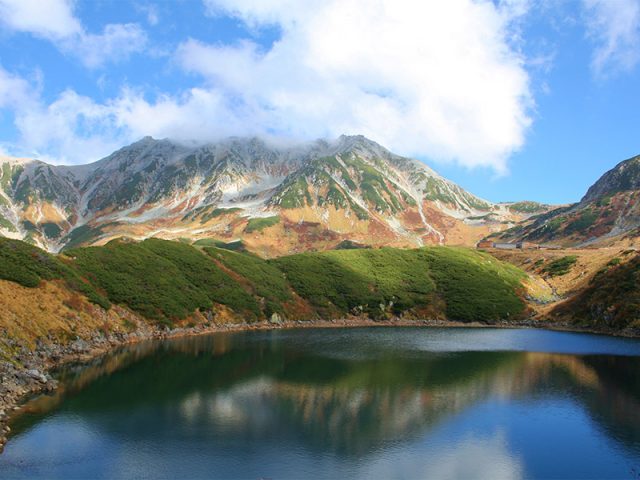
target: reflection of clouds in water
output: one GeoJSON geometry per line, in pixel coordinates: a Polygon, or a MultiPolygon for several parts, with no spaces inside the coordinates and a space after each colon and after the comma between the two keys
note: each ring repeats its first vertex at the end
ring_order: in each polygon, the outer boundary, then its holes
{"type": "MultiPolygon", "coordinates": [[[[491,437],[481,437],[469,436],[456,443],[429,448],[407,451],[402,448],[385,452],[383,456],[371,459],[362,466],[356,476],[362,478],[369,478],[448,479],[470,479],[477,478],[494,480],[523,478],[524,470],[521,460],[509,451],[506,438],[500,432],[491,437]]],[[[422,443],[426,443],[426,438],[422,443]]]]}
{"type": "MultiPolygon", "coordinates": [[[[6,466],[15,466],[18,472],[48,477],[52,468],[61,468],[72,467],[86,461],[97,451],[103,451],[108,441],[104,436],[103,432],[92,423],[76,415],[61,415],[53,421],[45,421],[27,435],[19,435],[10,442],[2,455],[6,466]]],[[[12,478],[11,469],[5,472],[0,467],[0,478],[12,478]]]]}
{"type": "Polygon", "coordinates": [[[195,392],[187,396],[180,402],[179,411],[184,421],[191,423],[207,422],[220,429],[261,429],[274,419],[273,405],[265,400],[276,396],[274,384],[268,379],[263,377],[245,382],[239,383],[226,390],[218,391],[214,394],[204,395],[199,392],[195,392]]]}
{"type": "MultiPolygon", "coordinates": [[[[132,364],[127,355],[121,355],[123,371],[114,374],[99,361],[95,374],[81,375],[81,386],[103,374],[113,375],[114,383],[96,382],[78,393],[66,410],[44,418],[26,433],[12,439],[0,461],[0,478],[4,459],[30,463],[42,476],[66,478],[71,468],[62,462],[85,462],[106,478],[240,477],[245,478],[522,478],[524,458],[530,475],[541,431],[552,426],[572,441],[555,438],[554,454],[563,459],[571,458],[571,447],[579,444],[581,472],[590,472],[590,466],[637,457],[638,394],[629,391],[639,362],[629,357],[580,357],[542,353],[484,353],[438,352],[446,343],[452,351],[470,332],[447,330],[450,340],[443,340],[437,330],[389,330],[389,336],[375,329],[343,332],[304,332],[304,339],[294,332],[271,333],[267,338],[239,334],[223,344],[210,337],[170,342],[156,357],[172,370],[157,378],[158,362],[143,360],[132,364]],[[344,358],[378,357],[371,361],[339,362],[325,358],[342,354],[344,358]],[[631,446],[628,454],[602,441],[620,440],[631,446]],[[560,399],[565,407],[552,416],[551,401],[560,399]],[[593,429],[592,420],[607,427],[600,432],[593,429]],[[583,454],[587,447],[598,453],[583,454]],[[215,350],[227,353],[205,355],[215,350]]],[[[524,330],[501,337],[517,344],[520,334],[538,342],[537,333],[524,330]]],[[[476,348],[486,347],[485,330],[473,330],[476,348]]],[[[48,413],[63,397],[39,406],[48,413]]]]}

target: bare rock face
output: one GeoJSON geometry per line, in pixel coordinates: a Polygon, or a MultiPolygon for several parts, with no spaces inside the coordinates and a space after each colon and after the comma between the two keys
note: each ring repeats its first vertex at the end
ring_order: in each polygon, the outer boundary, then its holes
{"type": "Polygon", "coordinates": [[[282,246],[283,254],[296,243],[301,249],[320,248],[346,240],[368,243],[367,239],[374,238],[377,244],[417,246],[424,244],[471,243],[493,230],[508,228],[508,223],[535,213],[528,204],[495,204],[478,198],[435,172],[421,162],[393,154],[380,145],[362,136],[342,136],[331,143],[323,140],[299,145],[273,145],[256,138],[231,138],[211,144],[192,146],[147,137],[92,164],[75,166],[53,166],[37,160],[0,158],[0,235],[24,240],[54,252],[70,247],[104,242],[117,237],[128,237],[138,240],[153,236],[174,239],[216,238],[226,241],[253,238],[260,232],[276,225],[277,237],[292,236],[289,247],[282,246]]]}
{"type": "Polygon", "coordinates": [[[43,384],[46,384],[48,381],[47,377],[37,369],[31,369],[25,371],[26,374],[33,379],[38,381],[43,384]]]}
{"type": "Polygon", "coordinates": [[[586,194],[581,201],[581,203],[590,202],[606,195],[613,195],[619,192],[634,190],[640,190],[640,155],[639,155],[621,162],[612,169],[607,172],[593,185],[588,190],[586,194]]]}
{"type": "Polygon", "coordinates": [[[585,246],[603,244],[620,240],[636,242],[640,235],[640,155],[619,163],[590,187],[580,202],[555,209],[526,219],[512,229],[493,234],[493,238],[514,243],[521,241],[566,246],[585,246]]]}

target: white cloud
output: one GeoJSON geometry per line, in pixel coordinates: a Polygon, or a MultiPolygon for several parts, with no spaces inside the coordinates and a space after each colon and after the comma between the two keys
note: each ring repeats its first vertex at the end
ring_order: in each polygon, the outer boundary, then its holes
{"type": "Polygon", "coordinates": [[[62,47],[67,51],[72,52],[79,57],[84,64],[89,67],[98,67],[109,61],[114,61],[127,59],[131,54],[143,51],[147,41],[147,37],[144,31],[136,24],[110,24],[105,26],[103,33],[101,35],[85,34],[81,37],[81,41],[74,45],[74,39],[69,39],[62,47]]]}
{"type": "Polygon", "coordinates": [[[27,33],[50,41],[66,54],[77,57],[86,66],[92,68],[99,67],[109,61],[116,61],[128,58],[132,54],[143,50],[147,41],[147,35],[138,24],[107,24],[102,34],[87,33],[73,13],[73,4],[68,0],[47,0],[46,5],[40,0],[0,0],[0,23],[12,31],[27,33]]]}
{"type": "Polygon", "coordinates": [[[137,11],[145,15],[148,25],[154,26],[158,24],[160,19],[159,17],[158,10],[156,5],[148,4],[142,4],[136,3],[134,7],[137,11]]]}
{"type": "Polygon", "coordinates": [[[597,76],[604,77],[620,71],[628,71],[634,68],[640,60],[640,0],[584,0],[588,35],[596,44],[592,60],[592,68],[597,76]]]}
{"type": "MultiPolygon", "coordinates": [[[[16,125],[21,133],[21,152],[44,152],[65,162],[78,163],[99,158],[115,147],[145,135],[186,140],[209,141],[229,135],[268,135],[300,140],[361,133],[402,154],[456,162],[468,167],[485,166],[504,173],[508,156],[523,144],[533,102],[524,60],[513,45],[514,24],[527,8],[525,3],[511,1],[498,6],[488,1],[454,0],[438,2],[340,0],[311,2],[248,1],[210,2],[210,13],[236,16],[253,28],[277,24],[283,35],[268,49],[246,40],[232,45],[210,45],[192,39],[181,43],[176,54],[177,65],[202,79],[202,84],[175,95],[148,96],[147,92],[124,88],[119,96],[101,104],[66,90],[50,105],[38,100],[28,106],[15,108],[16,125]]],[[[109,58],[127,38],[127,30],[105,31],[114,41],[103,50],[109,58]]],[[[93,66],[105,61],[84,51],[85,62],[93,66]]]]}
{"type": "Polygon", "coordinates": [[[295,137],[335,136],[341,133],[362,133],[397,151],[444,160],[455,160],[466,166],[488,166],[504,172],[508,156],[523,144],[525,132],[530,123],[529,110],[533,103],[523,59],[510,43],[512,22],[526,12],[526,2],[506,2],[497,8],[492,2],[461,0],[444,2],[372,1],[357,0],[302,2],[282,0],[264,1],[208,0],[206,4],[210,14],[232,14],[253,27],[274,23],[282,29],[282,38],[267,52],[247,41],[234,46],[208,45],[192,40],[183,43],[178,51],[179,62],[185,69],[204,76],[208,89],[227,93],[252,114],[253,120],[247,130],[274,131],[295,137]]]}
{"type": "Polygon", "coordinates": [[[10,73],[0,67],[0,108],[11,109],[19,108],[26,105],[31,105],[33,102],[33,98],[32,94],[33,88],[26,80],[19,76],[10,73]]]}
{"type": "Polygon", "coordinates": [[[41,0],[0,0],[0,17],[3,23],[16,31],[29,32],[46,39],[55,40],[62,39],[82,33],[82,28],[79,21],[73,15],[70,2],[66,0],[48,0],[45,6],[41,0]]]}

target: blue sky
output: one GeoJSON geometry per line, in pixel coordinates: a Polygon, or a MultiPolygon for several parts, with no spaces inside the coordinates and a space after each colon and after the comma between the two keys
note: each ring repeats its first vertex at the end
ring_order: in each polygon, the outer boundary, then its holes
{"type": "Polygon", "coordinates": [[[197,142],[212,141],[230,135],[259,135],[283,142],[362,133],[401,154],[417,157],[474,193],[493,201],[529,199],[552,203],[576,202],[599,176],[620,161],[640,153],[640,0],[589,0],[565,2],[545,0],[415,2],[399,0],[307,0],[217,0],[135,1],[0,0],[0,150],[7,154],[37,157],[56,163],[87,163],[145,135],[197,142]]]}

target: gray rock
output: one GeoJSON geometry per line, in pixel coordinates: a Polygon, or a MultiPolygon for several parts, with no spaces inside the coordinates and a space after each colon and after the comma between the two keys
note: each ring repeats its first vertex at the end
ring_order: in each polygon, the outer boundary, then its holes
{"type": "Polygon", "coordinates": [[[81,353],[85,352],[89,350],[89,344],[85,341],[81,339],[78,339],[72,343],[71,346],[72,351],[79,353],[81,353]]]}
{"type": "Polygon", "coordinates": [[[25,373],[30,377],[44,384],[48,383],[47,377],[39,371],[35,369],[30,369],[32,370],[27,370],[25,373]]]}

